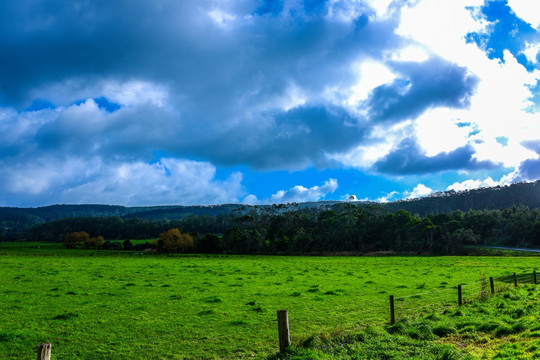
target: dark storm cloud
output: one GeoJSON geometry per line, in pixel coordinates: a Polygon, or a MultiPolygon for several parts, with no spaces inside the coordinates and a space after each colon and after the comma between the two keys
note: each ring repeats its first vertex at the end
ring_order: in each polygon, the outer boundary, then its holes
{"type": "Polygon", "coordinates": [[[373,119],[379,121],[398,121],[408,118],[415,118],[423,113],[426,109],[439,106],[462,108],[468,106],[470,97],[472,96],[478,81],[476,77],[468,74],[467,69],[440,59],[432,59],[421,63],[415,62],[404,62],[391,64],[392,69],[401,75],[398,79],[389,84],[382,85],[374,90],[368,102],[369,112],[373,119]]]}
{"type": "Polygon", "coordinates": [[[488,169],[496,167],[496,164],[486,161],[478,161],[472,157],[474,150],[469,144],[446,153],[441,153],[430,157],[425,154],[413,138],[407,138],[401,142],[399,146],[383,158],[375,163],[374,167],[378,172],[393,175],[401,175],[424,174],[452,170],[469,170],[488,169]]]}
{"type": "Polygon", "coordinates": [[[222,104],[264,83],[261,95],[281,90],[290,80],[319,87],[327,84],[331,76],[336,77],[333,82],[341,82],[350,74],[342,67],[363,54],[377,54],[399,41],[393,34],[395,21],[368,23],[368,9],[351,23],[324,20],[321,13],[265,16],[254,13],[256,3],[250,2],[222,6],[236,18],[222,27],[213,21],[209,13],[222,5],[220,1],[198,1],[195,6],[193,2],[132,0],[112,2],[104,1],[36,1],[4,2],[0,4],[0,42],[3,54],[0,74],[4,87],[2,98],[5,104],[29,104],[32,95],[30,91],[53,82],[75,80],[82,89],[98,79],[139,79],[170,84],[178,96],[189,96],[200,101],[200,97],[222,104]]]}
{"type": "Polygon", "coordinates": [[[271,168],[278,164],[286,168],[293,168],[303,167],[310,164],[320,167],[332,165],[325,158],[324,152],[342,152],[348,150],[351,145],[363,141],[369,130],[358,125],[344,110],[339,108],[309,107],[301,107],[272,115],[269,124],[263,125],[265,129],[254,127],[247,132],[243,129],[233,129],[223,135],[223,139],[219,141],[223,146],[219,149],[199,149],[200,153],[209,152],[207,156],[212,156],[220,163],[230,164],[243,163],[254,164],[253,166],[260,169],[271,168]],[[241,147],[239,152],[237,146],[241,147]]]}

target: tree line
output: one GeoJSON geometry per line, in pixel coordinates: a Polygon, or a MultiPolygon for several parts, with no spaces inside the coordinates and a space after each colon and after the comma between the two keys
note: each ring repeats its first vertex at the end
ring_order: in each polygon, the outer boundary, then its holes
{"type": "MultiPolygon", "coordinates": [[[[154,224],[157,220],[176,219],[181,219],[192,216],[201,217],[208,216],[217,218],[233,214],[237,216],[255,213],[265,214],[269,216],[288,213],[300,210],[319,213],[323,210],[334,210],[339,213],[344,202],[326,201],[322,202],[263,205],[228,204],[209,206],[164,206],[130,207],[111,205],[56,205],[33,208],[0,207],[0,240],[12,241],[25,238],[27,231],[39,225],[62,219],[83,217],[88,218],[113,218],[116,222],[118,217],[124,221],[133,220],[129,227],[140,226],[138,219],[152,220],[154,224]]],[[[450,191],[434,193],[425,198],[398,201],[387,203],[355,202],[354,205],[368,209],[374,206],[382,207],[392,213],[402,209],[413,214],[419,214],[422,218],[430,214],[450,213],[457,210],[467,211],[473,209],[503,210],[515,206],[523,205],[532,209],[540,207],[540,180],[528,183],[518,183],[506,186],[460,191],[450,191]]],[[[217,228],[216,232],[223,232],[228,229],[217,228]]],[[[148,226],[155,233],[155,226],[152,224],[148,226]]],[[[117,237],[111,229],[112,237],[117,237]]]]}
{"type": "Polygon", "coordinates": [[[464,245],[500,245],[520,247],[540,247],[540,209],[530,209],[524,206],[515,206],[502,210],[457,210],[446,213],[432,214],[421,216],[402,209],[392,212],[381,206],[359,206],[352,203],[337,203],[330,209],[305,208],[281,213],[260,212],[254,207],[251,211],[216,215],[190,216],[179,220],[123,218],[117,216],[97,218],[92,217],[64,219],[38,225],[26,232],[26,240],[32,241],[63,242],[69,234],[85,231],[90,239],[106,238],[101,246],[110,240],[127,239],[159,239],[154,243],[149,241],[147,246],[166,252],[226,253],[245,254],[268,254],[285,253],[298,254],[340,252],[376,252],[387,251],[444,254],[457,254],[464,245]],[[177,231],[175,240],[168,246],[164,235],[173,230],[177,231]],[[190,246],[174,246],[175,242],[187,241],[190,246]],[[193,240],[185,240],[188,235],[193,240]]]}

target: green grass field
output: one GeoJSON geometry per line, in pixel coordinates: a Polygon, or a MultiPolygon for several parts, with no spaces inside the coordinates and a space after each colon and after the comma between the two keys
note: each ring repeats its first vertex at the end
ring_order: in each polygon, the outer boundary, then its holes
{"type": "Polygon", "coordinates": [[[276,309],[288,309],[292,341],[298,344],[315,335],[343,334],[363,329],[367,324],[383,325],[389,321],[388,295],[395,294],[398,319],[410,315],[420,316],[436,307],[449,307],[457,301],[455,286],[459,284],[472,284],[464,287],[464,301],[469,301],[482,292],[482,277],[531,272],[540,264],[540,257],[414,257],[410,256],[354,257],[219,256],[172,256],[145,253],[79,250],[67,250],[56,244],[0,243],[0,267],[2,274],[0,285],[0,359],[30,359],[35,357],[34,347],[41,342],[52,342],[54,359],[174,359],[197,358],[260,358],[274,354],[278,351],[276,309]]]}

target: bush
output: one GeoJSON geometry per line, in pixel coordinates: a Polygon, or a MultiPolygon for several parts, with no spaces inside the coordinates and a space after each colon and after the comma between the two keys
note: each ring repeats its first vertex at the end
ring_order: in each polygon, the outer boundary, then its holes
{"type": "Polygon", "coordinates": [[[103,249],[110,250],[122,250],[122,246],[121,243],[117,242],[112,242],[107,240],[103,245],[103,249]]]}
{"type": "Polygon", "coordinates": [[[134,247],[130,240],[129,239],[125,239],[127,240],[124,240],[122,244],[123,248],[123,250],[133,250],[134,248],[134,247]]]}
{"type": "Polygon", "coordinates": [[[208,234],[208,233],[199,239],[199,240],[197,244],[197,248],[198,252],[203,253],[208,253],[212,254],[217,253],[219,252],[220,244],[220,237],[216,234],[208,234]]]}
{"type": "Polygon", "coordinates": [[[77,232],[72,232],[66,236],[63,243],[64,247],[69,248],[78,248],[95,249],[99,249],[103,248],[105,241],[102,236],[92,237],[85,231],[81,231],[77,232]]]}
{"type": "Polygon", "coordinates": [[[142,251],[148,249],[155,249],[156,247],[155,245],[149,242],[146,242],[144,243],[135,244],[134,246],[135,250],[140,251],[142,251]]]}

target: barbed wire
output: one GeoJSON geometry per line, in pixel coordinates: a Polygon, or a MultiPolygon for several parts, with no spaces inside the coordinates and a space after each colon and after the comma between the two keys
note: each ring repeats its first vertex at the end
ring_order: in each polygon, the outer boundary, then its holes
{"type": "MultiPolygon", "coordinates": [[[[410,313],[419,312],[418,310],[436,307],[444,305],[449,305],[451,304],[439,303],[429,303],[431,304],[426,304],[423,306],[416,307],[414,308],[407,308],[406,311],[402,311],[402,313],[410,313]]],[[[457,304],[457,301],[456,302],[457,304]]]]}
{"type": "Polygon", "coordinates": [[[407,298],[417,296],[429,295],[430,294],[442,292],[453,290],[455,289],[454,287],[451,287],[447,288],[439,290],[434,290],[434,291],[417,294],[413,294],[404,296],[400,296],[400,298],[407,298]]]}
{"type": "Polygon", "coordinates": [[[435,302],[432,300],[443,299],[448,299],[449,301],[455,297],[455,298],[457,302],[457,294],[448,294],[446,295],[432,298],[428,299],[421,299],[416,301],[400,302],[399,301],[395,304],[398,306],[407,306],[416,304],[421,303],[431,303],[435,302]]]}

